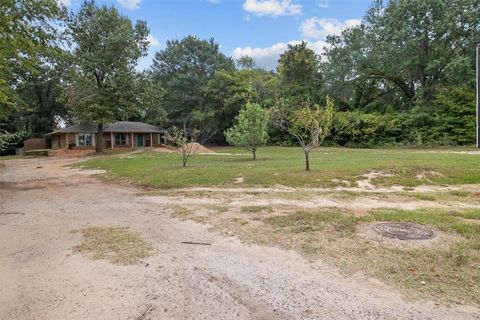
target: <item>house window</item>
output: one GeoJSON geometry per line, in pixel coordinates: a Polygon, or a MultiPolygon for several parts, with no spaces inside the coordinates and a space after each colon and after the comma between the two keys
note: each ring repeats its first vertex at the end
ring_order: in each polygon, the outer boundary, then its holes
{"type": "Polygon", "coordinates": [[[126,146],[127,144],[127,135],[124,133],[119,133],[115,134],[115,145],[118,146],[126,146]]]}
{"type": "Polygon", "coordinates": [[[92,134],[90,133],[79,133],[78,136],[78,145],[81,146],[92,146],[92,134]]]}

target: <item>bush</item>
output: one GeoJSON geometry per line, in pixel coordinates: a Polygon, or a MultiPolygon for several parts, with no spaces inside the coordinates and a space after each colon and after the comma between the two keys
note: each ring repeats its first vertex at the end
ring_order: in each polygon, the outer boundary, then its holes
{"type": "Polygon", "coordinates": [[[461,87],[442,89],[437,96],[435,102],[440,121],[438,129],[443,133],[444,141],[462,145],[474,144],[476,140],[476,125],[475,121],[476,117],[475,99],[475,92],[469,88],[461,87]]]}
{"type": "Polygon", "coordinates": [[[349,147],[369,147],[381,145],[393,144],[397,143],[397,139],[401,131],[399,118],[392,114],[364,113],[359,111],[351,112],[337,112],[334,118],[332,134],[329,140],[334,144],[349,147]]]}

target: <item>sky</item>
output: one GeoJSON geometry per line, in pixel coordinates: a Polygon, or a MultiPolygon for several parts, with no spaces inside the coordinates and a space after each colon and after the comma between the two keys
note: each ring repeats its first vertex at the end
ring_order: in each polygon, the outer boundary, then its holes
{"type": "MultiPolygon", "coordinates": [[[[288,44],[304,41],[317,53],[321,53],[327,35],[340,34],[343,29],[358,25],[373,0],[96,0],[97,5],[113,5],[132,20],[145,20],[150,30],[149,38],[150,42],[149,54],[139,62],[138,69],[149,68],[156,51],[165,49],[167,40],[180,39],[189,35],[194,35],[204,39],[214,38],[218,42],[223,53],[236,59],[244,55],[254,58],[257,66],[267,69],[275,69],[280,54],[284,52],[288,44]]],[[[60,0],[71,10],[78,10],[83,0],[60,0]]]]}

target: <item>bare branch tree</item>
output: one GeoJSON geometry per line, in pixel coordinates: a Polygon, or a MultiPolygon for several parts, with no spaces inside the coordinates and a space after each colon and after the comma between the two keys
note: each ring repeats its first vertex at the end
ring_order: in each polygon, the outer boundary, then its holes
{"type": "Polygon", "coordinates": [[[167,134],[166,138],[171,141],[174,145],[178,147],[178,151],[181,156],[182,162],[183,167],[185,167],[190,157],[195,153],[198,146],[195,142],[197,141],[200,131],[196,129],[191,130],[187,130],[186,125],[182,128],[172,127],[171,132],[167,134]]]}
{"type": "Polygon", "coordinates": [[[313,107],[307,104],[302,105],[301,107],[289,112],[284,108],[278,107],[274,114],[273,123],[281,128],[297,139],[300,146],[303,150],[305,157],[305,170],[310,171],[310,164],[309,155],[312,150],[320,146],[327,135],[330,132],[333,120],[334,110],[334,101],[329,97],[326,98],[326,106],[323,108],[317,105],[313,106],[313,107]]]}

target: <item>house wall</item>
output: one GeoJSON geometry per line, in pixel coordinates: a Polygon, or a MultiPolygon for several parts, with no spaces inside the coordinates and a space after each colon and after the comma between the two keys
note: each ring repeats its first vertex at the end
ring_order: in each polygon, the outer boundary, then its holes
{"type": "Polygon", "coordinates": [[[115,136],[116,133],[114,132],[112,133],[108,133],[104,134],[104,136],[106,140],[107,138],[109,142],[105,142],[104,145],[107,149],[107,145],[109,149],[112,145],[113,147],[114,148],[129,148],[136,147],[134,146],[136,145],[132,146],[132,133],[120,132],[126,134],[127,144],[126,146],[117,146],[113,145],[114,144],[115,136]],[[108,137],[105,136],[108,134],[108,137]],[[112,144],[110,144],[111,141],[112,144]],[[112,139],[113,137],[113,141],[112,139]]]}
{"type": "MultiPolygon", "coordinates": [[[[59,134],[56,134],[52,136],[52,149],[57,149],[66,148],[68,147],[67,142],[67,134],[63,133],[59,134]]],[[[75,143],[75,135],[73,134],[68,134],[68,143],[75,143]]]]}
{"type": "MultiPolygon", "coordinates": [[[[150,133],[133,133],[133,138],[131,133],[127,133],[127,146],[113,146],[115,133],[105,132],[103,134],[103,144],[105,149],[114,147],[115,148],[134,148],[138,147],[137,136],[142,135],[144,143],[144,147],[157,146],[163,144],[161,134],[153,132],[151,136],[150,133]],[[153,141],[149,140],[153,139],[153,141]]],[[[68,134],[64,133],[52,135],[52,149],[68,148],[67,140],[67,135],[68,134]]],[[[73,143],[76,145],[78,142],[78,134],[74,133],[69,133],[68,136],[69,143],[73,143]]],[[[94,145],[86,147],[75,146],[76,149],[85,148],[94,148],[94,146],[98,140],[98,134],[93,134],[92,142],[94,145]]]]}
{"type": "Polygon", "coordinates": [[[95,146],[97,139],[96,134],[93,134],[92,141],[92,146],[78,146],[78,133],[62,133],[60,134],[56,134],[52,136],[52,149],[57,149],[68,148],[68,144],[73,144],[75,149],[88,149],[95,148],[95,146]],[[68,139],[68,143],[67,142],[67,137],[68,139]]]}
{"type": "Polygon", "coordinates": [[[46,149],[47,147],[47,142],[45,138],[31,138],[29,139],[24,141],[24,150],[26,151],[42,149],[46,149]]]}
{"type": "Polygon", "coordinates": [[[138,136],[143,136],[143,143],[144,141],[143,147],[150,147],[161,144],[161,137],[160,139],[159,133],[151,133],[153,134],[147,133],[133,133],[133,146],[134,148],[138,147],[138,136]]]}

